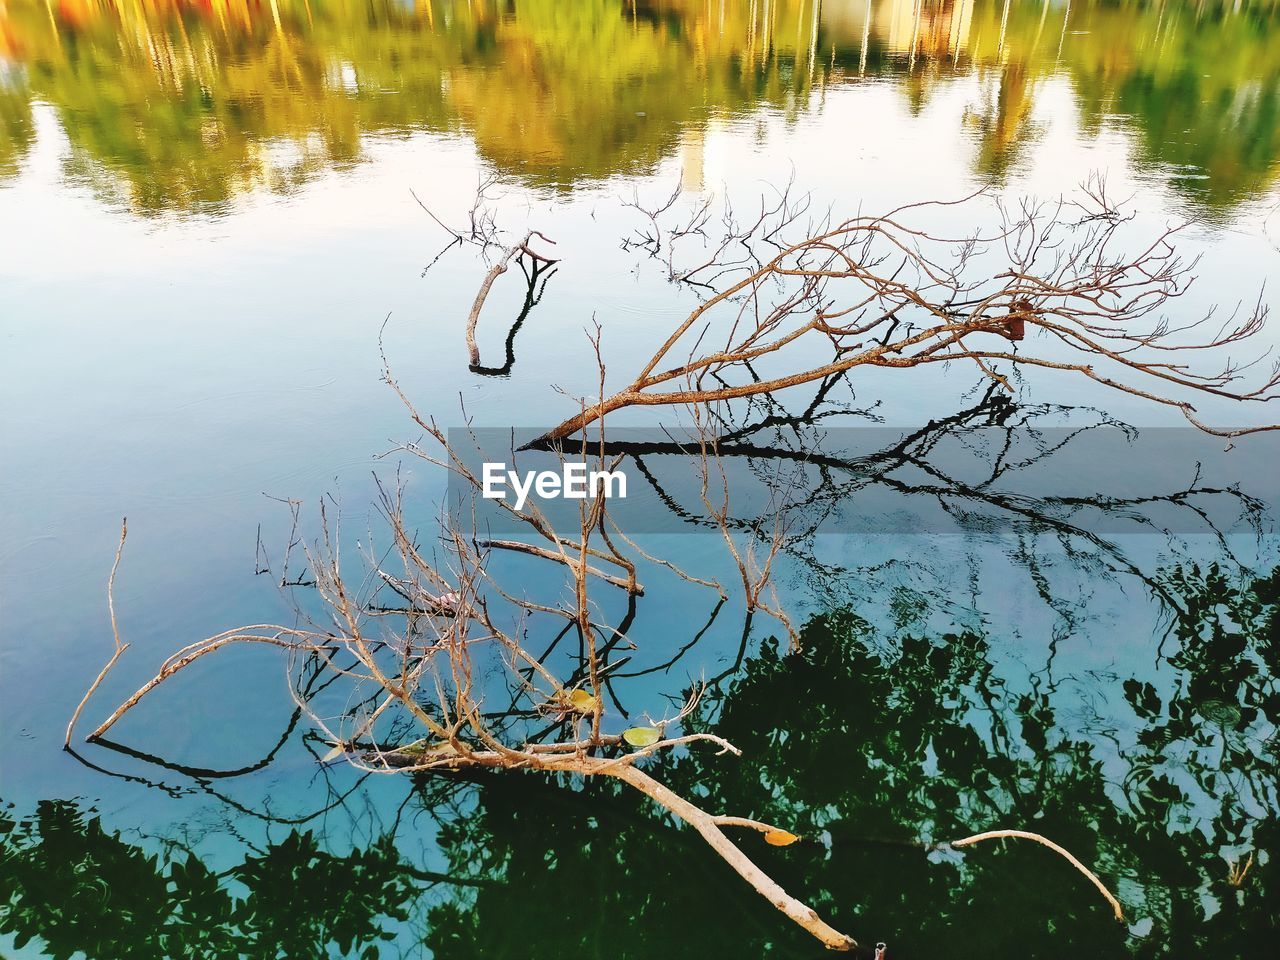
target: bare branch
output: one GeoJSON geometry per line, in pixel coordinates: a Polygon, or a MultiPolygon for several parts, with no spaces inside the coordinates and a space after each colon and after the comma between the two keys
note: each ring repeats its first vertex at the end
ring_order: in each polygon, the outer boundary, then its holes
{"type": "Polygon", "coordinates": [[[993,830],[950,842],[950,846],[959,848],[987,840],[996,839],[1028,839],[1047,847],[1064,858],[1076,869],[1089,879],[1111,906],[1117,921],[1124,922],[1124,915],[1120,903],[1095,874],[1066,849],[1039,834],[1020,830],[993,830]]]}
{"type": "Polygon", "coordinates": [[[75,726],[86,704],[130,644],[122,643],[116,618],[114,599],[114,583],[127,536],[127,518],[122,520],[120,537],[108,581],[108,606],[114,644],[113,654],[96,677],[75,709],[66,729],[64,741],[64,749],[69,749],[75,726]]]}

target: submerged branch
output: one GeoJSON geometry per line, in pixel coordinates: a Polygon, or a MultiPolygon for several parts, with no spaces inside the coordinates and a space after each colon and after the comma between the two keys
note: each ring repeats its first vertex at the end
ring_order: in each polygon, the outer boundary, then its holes
{"type": "Polygon", "coordinates": [[[510,263],[521,256],[528,256],[536,263],[551,265],[559,261],[537,253],[529,247],[529,243],[535,235],[548,243],[555,243],[538,231],[529,231],[522,241],[504,250],[499,258],[488,271],[482,281],[468,316],[466,331],[466,338],[470,359],[470,365],[474,368],[480,366],[480,353],[475,337],[475,333],[479,318],[487,298],[495,281],[509,268],[510,263]]]}
{"type": "Polygon", "coordinates": [[[1045,846],[1064,858],[1077,870],[1090,880],[1112,908],[1117,921],[1124,922],[1124,915],[1120,903],[1095,874],[1066,849],[1039,834],[1020,830],[993,830],[950,842],[951,847],[960,848],[987,840],[996,839],[1028,839],[1045,846]]]}
{"type": "Polygon", "coordinates": [[[120,537],[108,581],[108,606],[114,642],[114,652],[91,684],[73,712],[65,732],[64,749],[69,750],[74,728],[85,706],[130,644],[121,642],[114,605],[114,585],[127,535],[127,518],[122,520],[120,537]]]}

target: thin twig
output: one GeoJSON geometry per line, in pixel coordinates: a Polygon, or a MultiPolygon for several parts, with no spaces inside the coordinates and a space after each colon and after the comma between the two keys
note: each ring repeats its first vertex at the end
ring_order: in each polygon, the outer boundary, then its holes
{"type": "Polygon", "coordinates": [[[1037,833],[1019,830],[992,830],[951,842],[950,846],[959,848],[991,839],[1027,839],[1038,843],[1052,850],[1064,858],[1081,873],[1090,880],[1111,906],[1117,921],[1123,922],[1125,918],[1120,903],[1095,874],[1077,858],[1063,847],[1037,833]]]}
{"type": "Polygon", "coordinates": [[[70,750],[70,744],[75,726],[86,704],[129,645],[121,642],[114,605],[114,585],[127,535],[127,518],[123,518],[120,536],[115,557],[108,580],[108,606],[114,643],[114,652],[88,689],[76,708],[67,726],[64,741],[64,749],[70,750]]]}

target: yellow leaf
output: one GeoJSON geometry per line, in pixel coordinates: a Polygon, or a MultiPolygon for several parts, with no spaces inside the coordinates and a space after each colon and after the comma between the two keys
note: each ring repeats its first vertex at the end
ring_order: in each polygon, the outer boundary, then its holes
{"type": "Polygon", "coordinates": [[[764,832],[764,838],[767,843],[774,846],[788,846],[798,841],[800,837],[783,830],[774,829],[764,832]]]}
{"type": "Polygon", "coordinates": [[[622,734],[623,739],[629,744],[638,748],[649,747],[660,739],[660,731],[653,727],[641,726],[627,729],[622,734]]]}
{"type": "Polygon", "coordinates": [[[574,708],[579,711],[585,713],[594,713],[600,706],[598,698],[584,690],[580,689],[574,689],[569,697],[569,701],[574,708]]]}

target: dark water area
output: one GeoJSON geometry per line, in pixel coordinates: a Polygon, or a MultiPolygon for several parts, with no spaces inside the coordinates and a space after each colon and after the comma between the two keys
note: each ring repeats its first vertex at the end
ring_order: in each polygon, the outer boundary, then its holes
{"type": "MultiPolygon", "coordinates": [[[[394,449],[419,433],[383,380],[382,351],[416,406],[453,428],[545,430],[596,388],[592,324],[611,377],[623,378],[700,299],[625,241],[666,196],[749,211],[784,184],[843,214],[987,190],[1008,201],[1059,196],[1096,173],[1130,206],[1135,234],[1186,221],[1179,248],[1199,262],[1175,320],[1274,299],[1280,236],[1280,9],[1273,3],[726,0],[423,0],[419,2],[0,0],[0,957],[816,957],[827,952],[754,893],[695,834],[645,797],[609,780],[540,774],[377,776],[325,757],[330,744],[290,698],[290,667],[277,649],[227,649],[163,684],[101,742],[60,749],[69,716],[113,649],[106,588],[123,515],[130,525],[113,597],[126,652],[86,707],[80,733],[99,723],[177,648],[238,624],[286,622],[315,598],[276,584],[293,531],[313,539],[326,502],[354,556],[387,546],[378,485],[402,480],[413,526],[430,529],[448,492],[443,475],[394,449]],[[480,184],[504,230],[552,236],[560,263],[527,291],[514,270],[494,287],[470,358],[463,323],[488,265],[455,246],[427,212],[464,224],[480,184]]],[[[861,372],[827,394],[802,387],[735,410],[742,480],[778,485],[777,463],[824,452],[809,474],[785,473],[794,519],[775,565],[778,599],[800,634],[794,651],[778,621],[655,567],[640,599],[602,592],[598,613],[620,636],[601,727],[613,735],[707,687],[680,729],[725,737],[743,756],[693,746],[647,760],[648,773],[710,810],[784,825],[802,839],[785,848],[739,837],[749,856],[836,926],[898,958],[1271,957],[1280,921],[1275,873],[1280,844],[1280,555],[1274,530],[1275,441],[1242,436],[1231,449],[1192,431],[1178,412],[1043,369],[1024,374],[1010,398],[961,366],[861,372]],[[1001,827],[1051,836],[1096,871],[1124,906],[1123,923],[1081,874],[1040,845],[1007,840],[953,848],[949,841],[1001,827]]],[[[645,550],[730,585],[736,576],[719,533],[705,527],[679,456],[653,446],[661,415],[641,407],[616,421],[650,446],[627,451],[652,495],[634,532],[645,550]]],[[[534,593],[559,582],[527,557],[501,556],[494,571],[534,593]]],[[[1265,422],[1268,411],[1197,397],[1200,418],[1233,427],[1265,422]]],[[[531,628],[530,643],[565,677],[580,669],[576,648],[531,628]]],[[[350,719],[363,709],[334,690],[307,688],[323,716],[350,719]]],[[[984,227],[941,209],[934,226],[984,227]]],[[[1280,347],[1273,322],[1252,347],[1280,347]]]]}
{"type": "MultiPolygon", "coordinates": [[[[766,641],[730,678],[714,684],[688,729],[713,731],[747,747],[747,756],[732,765],[694,753],[660,765],[662,780],[718,806],[793,825],[805,839],[784,851],[751,851],[789,889],[802,889],[817,907],[891,944],[899,957],[936,956],[962,942],[973,954],[1179,956],[1186,947],[1234,956],[1264,956],[1276,916],[1266,894],[1273,867],[1256,861],[1241,883],[1234,880],[1242,836],[1255,851],[1275,844],[1275,818],[1257,815],[1275,802],[1275,757],[1257,738],[1276,720],[1277,574],[1234,588],[1220,570],[1181,568],[1162,583],[1187,606],[1170,640],[1186,647],[1168,658],[1172,689],[1133,677],[1092,684],[1092,697],[1112,693],[1134,721],[1126,732],[1057,695],[1051,662],[1017,692],[995,672],[992,639],[976,631],[879,635],[851,609],[833,610],[805,624],[803,655],[766,641]],[[1080,877],[1037,848],[955,850],[944,842],[990,822],[1027,824],[1082,854],[1112,880],[1136,922],[1122,926],[1080,877]]],[[[655,957],[688,951],[719,956],[745,951],[816,957],[804,933],[790,935],[689,831],[675,832],[644,798],[592,783],[585,786],[510,773],[477,784],[448,777],[402,786],[387,820],[370,824],[366,843],[331,845],[323,817],[300,826],[280,817],[263,843],[216,871],[178,837],[142,839],[112,831],[88,805],[49,799],[20,821],[5,817],[3,876],[17,896],[4,921],[19,943],[42,935],[50,956],[236,956],[397,955],[407,948],[444,956],[515,957],[537,951],[655,957]],[[439,870],[424,870],[414,856],[424,821],[433,821],[439,870]],[[406,948],[406,924],[422,941],[406,948]]]]}

